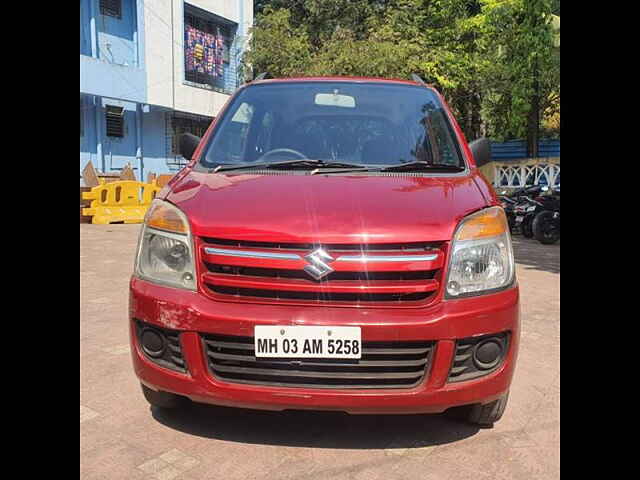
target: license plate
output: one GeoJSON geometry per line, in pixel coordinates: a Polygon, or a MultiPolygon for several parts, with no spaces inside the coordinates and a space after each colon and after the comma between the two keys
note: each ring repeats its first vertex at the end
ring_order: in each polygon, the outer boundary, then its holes
{"type": "Polygon", "coordinates": [[[255,326],[254,333],[254,339],[255,357],[260,358],[316,358],[339,359],[361,359],[361,327],[328,326],[255,326]]]}
{"type": "Polygon", "coordinates": [[[521,223],[523,221],[524,217],[525,216],[516,216],[516,223],[521,223]]]}

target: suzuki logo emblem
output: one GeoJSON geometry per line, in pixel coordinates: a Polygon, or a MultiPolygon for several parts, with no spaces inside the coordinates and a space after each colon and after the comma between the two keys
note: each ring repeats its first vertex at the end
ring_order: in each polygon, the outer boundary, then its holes
{"type": "Polygon", "coordinates": [[[335,270],[327,264],[335,260],[323,249],[319,248],[304,257],[310,264],[304,267],[304,271],[311,275],[316,280],[320,280],[335,270]]]}

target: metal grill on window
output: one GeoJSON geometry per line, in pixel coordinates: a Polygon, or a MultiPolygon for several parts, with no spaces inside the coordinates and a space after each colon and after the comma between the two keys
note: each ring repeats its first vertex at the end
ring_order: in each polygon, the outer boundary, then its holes
{"type": "Polygon", "coordinates": [[[179,136],[184,133],[190,133],[197,136],[202,137],[209,126],[213,118],[204,116],[180,114],[168,114],[166,118],[166,152],[168,160],[168,165],[171,171],[182,168],[188,160],[178,154],[179,136]]]}
{"type": "Polygon", "coordinates": [[[105,109],[106,133],[108,137],[113,137],[120,138],[124,137],[124,111],[123,107],[107,105],[105,109]]]}
{"type": "Polygon", "coordinates": [[[199,14],[198,9],[186,5],[185,18],[184,38],[185,46],[184,52],[185,62],[185,81],[226,93],[236,88],[238,82],[232,81],[232,85],[228,85],[228,79],[234,77],[235,68],[232,51],[236,27],[232,24],[217,19],[212,15],[207,17],[206,12],[199,14]]]}
{"type": "Polygon", "coordinates": [[[100,0],[100,14],[105,15],[120,19],[122,16],[122,0],[100,0]]]}

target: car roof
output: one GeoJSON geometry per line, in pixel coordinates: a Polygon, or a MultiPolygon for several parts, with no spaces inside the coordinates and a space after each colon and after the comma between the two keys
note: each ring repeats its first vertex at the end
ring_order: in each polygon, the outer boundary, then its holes
{"type": "Polygon", "coordinates": [[[424,86],[429,88],[433,88],[433,86],[427,84],[423,84],[411,80],[399,79],[390,79],[371,77],[343,76],[321,76],[317,77],[301,77],[279,78],[274,78],[251,81],[251,84],[281,83],[306,82],[342,82],[365,83],[371,83],[402,84],[416,86],[424,86]]]}

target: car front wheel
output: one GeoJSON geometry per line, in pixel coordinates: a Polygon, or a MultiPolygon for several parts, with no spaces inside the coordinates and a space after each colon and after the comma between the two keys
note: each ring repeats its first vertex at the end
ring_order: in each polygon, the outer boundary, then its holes
{"type": "Polygon", "coordinates": [[[509,394],[508,392],[501,397],[487,404],[476,404],[459,407],[455,407],[447,411],[448,415],[453,418],[486,428],[490,427],[501,418],[505,410],[507,403],[509,394]]]}
{"type": "Polygon", "coordinates": [[[186,400],[184,397],[171,393],[153,390],[141,383],[142,390],[145,397],[149,404],[155,407],[165,409],[174,409],[184,405],[186,400]]]}

